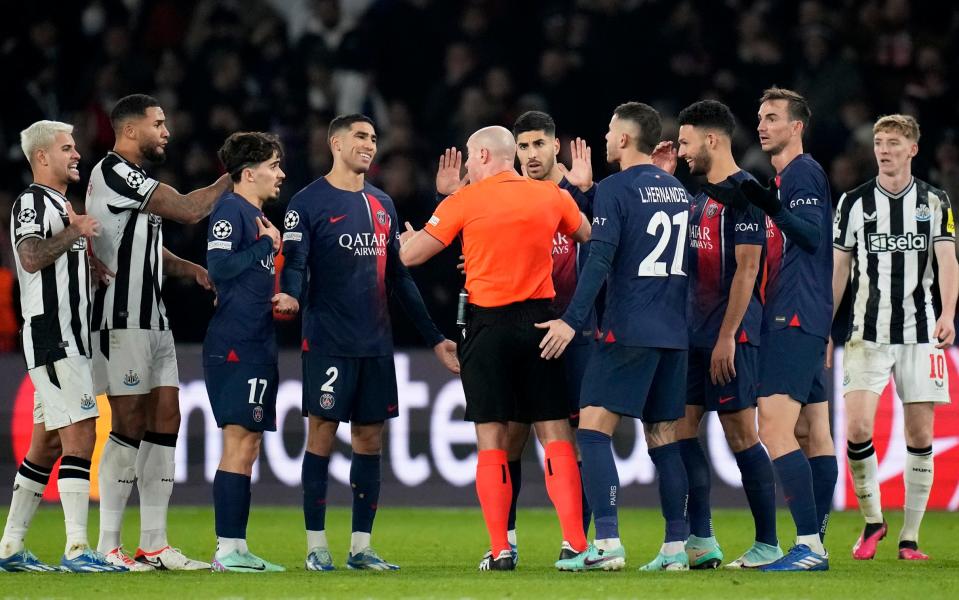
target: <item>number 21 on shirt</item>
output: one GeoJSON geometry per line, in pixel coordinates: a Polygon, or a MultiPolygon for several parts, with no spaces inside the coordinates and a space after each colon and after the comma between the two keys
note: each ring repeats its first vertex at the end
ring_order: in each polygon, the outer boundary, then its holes
{"type": "Polygon", "coordinates": [[[644,277],[666,277],[670,275],[686,275],[682,268],[687,236],[688,211],[684,211],[674,214],[671,220],[669,214],[664,211],[658,211],[653,215],[648,224],[646,231],[651,236],[658,237],[656,245],[651,252],[640,264],[637,276],[644,277]],[[675,248],[670,268],[668,273],[666,261],[659,260],[667,249],[673,230],[674,225],[677,229],[675,248]]]}

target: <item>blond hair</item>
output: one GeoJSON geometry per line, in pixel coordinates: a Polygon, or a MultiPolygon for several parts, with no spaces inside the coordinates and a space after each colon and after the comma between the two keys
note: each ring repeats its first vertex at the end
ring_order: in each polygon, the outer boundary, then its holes
{"type": "Polygon", "coordinates": [[[72,134],[74,128],[73,125],[57,121],[43,120],[34,123],[20,132],[21,148],[27,159],[32,164],[34,153],[39,149],[48,149],[53,144],[57,134],[60,133],[72,134]]]}
{"type": "Polygon", "coordinates": [[[919,125],[916,119],[910,115],[896,114],[884,116],[877,120],[873,128],[874,135],[883,132],[897,133],[902,135],[914,143],[918,143],[920,136],[920,130],[919,125]]]}

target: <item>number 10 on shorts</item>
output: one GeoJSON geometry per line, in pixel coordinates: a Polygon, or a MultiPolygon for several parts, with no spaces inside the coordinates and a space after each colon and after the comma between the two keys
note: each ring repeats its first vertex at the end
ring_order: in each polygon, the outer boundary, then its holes
{"type": "Polygon", "coordinates": [[[263,397],[267,387],[268,383],[266,379],[251,378],[246,382],[250,385],[250,390],[248,404],[256,404],[263,405],[263,397]],[[260,387],[259,395],[256,394],[257,387],[260,387]]]}
{"type": "Polygon", "coordinates": [[[943,379],[945,375],[945,360],[943,354],[929,354],[930,364],[930,373],[929,375],[930,379],[943,379]]]}

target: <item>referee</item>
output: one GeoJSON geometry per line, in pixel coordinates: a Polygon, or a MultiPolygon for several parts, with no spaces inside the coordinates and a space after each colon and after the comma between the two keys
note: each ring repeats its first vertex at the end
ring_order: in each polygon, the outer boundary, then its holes
{"type": "Polygon", "coordinates": [[[527,179],[514,172],[515,140],[506,128],[495,126],[480,129],[467,140],[467,169],[470,183],[441,202],[423,230],[415,232],[409,224],[401,239],[400,259],[406,266],[420,265],[446,247],[461,231],[470,305],[461,350],[462,380],[467,403],[466,419],[475,422],[479,454],[476,477],[477,492],[492,546],[480,565],[480,570],[513,570],[515,565],[506,536],[512,490],[507,463],[507,421],[531,422],[545,451],[547,492],[557,511],[565,540],[576,553],[587,547],[582,527],[581,481],[567,417],[562,362],[540,359],[540,334],[533,324],[551,319],[550,303],[555,294],[551,276],[553,238],[557,231],[581,243],[590,239],[590,225],[570,195],[552,182],[527,179]]]}

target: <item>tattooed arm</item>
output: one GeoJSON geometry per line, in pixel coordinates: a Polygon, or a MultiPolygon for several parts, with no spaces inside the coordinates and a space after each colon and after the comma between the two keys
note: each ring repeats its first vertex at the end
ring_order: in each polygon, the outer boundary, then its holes
{"type": "Polygon", "coordinates": [[[177,256],[164,247],[162,250],[163,256],[163,271],[165,276],[189,279],[195,279],[198,285],[207,290],[213,291],[214,287],[205,268],[192,262],[177,256]]]}
{"type": "Polygon", "coordinates": [[[35,273],[55,262],[58,257],[68,250],[77,239],[84,236],[98,236],[100,229],[100,224],[94,217],[84,214],[79,215],[74,212],[71,205],[67,203],[66,208],[69,220],[69,224],[66,228],[49,238],[31,237],[22,240],[16,247],[21,264],[27,273],[35,273]]]}
{"type": "Polygon", "coordinates": [[[214,204],[221,195],[233,185],[229,174],[224,174],[212,184],[206,187],[195,190],[186,194],[182,194],[170,186],[160,183],[152,195],[144,210],[180,223],[195,224],[210,214],[214,204]]]}
{"type": "Polygon", "coordinates": [[[27,273],[35,273],[54,263],[58,257],[68,250],[76,240],[81,237],[79,233],[71,227],[69,227],[50,238],[31,237],[23,240],[17,248],[21,264],[27,273]]]}

